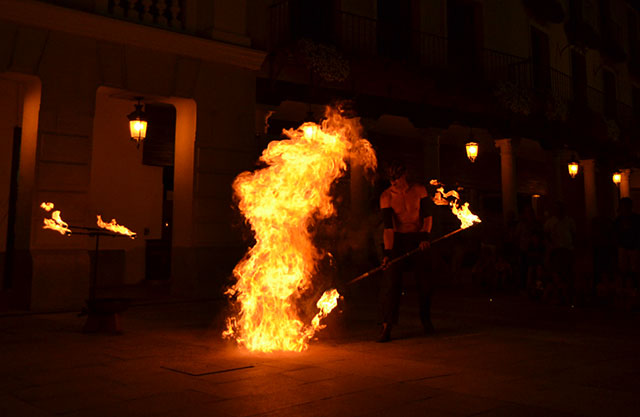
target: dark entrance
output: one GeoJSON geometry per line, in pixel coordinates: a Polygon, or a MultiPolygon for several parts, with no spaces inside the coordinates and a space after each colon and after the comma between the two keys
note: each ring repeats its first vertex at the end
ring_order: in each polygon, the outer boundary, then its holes
{"type": "Polygon", "coordinates": [[[14,129],[13,134],[11,151],[8,200],[6,219],[6,234],[5,249],[4,253],[0,252],[0,272],[2,278],[0,281],[0,311],[9,307],[9,293],[2,290],[10,290],[14,288],[13,276],[15,252],[15,227],[16,209],[18,185],[18,170],[19,166],[22,129],[16,126],[14,129]]]}
{"type": "Polygon", "coordinates": [[[548,91],[551,87],[550,61],[549,46],[549,39],[547,34],[533,27],[531,29],[531,41],[533,73],[533,80],[534,88],[540,91],[548,91]]]}
{"type": "Polygon", "coordinates": [[[587,103],[587,76],[586,61],[585,56],[573,50],[571,53],[572,70],[573,74],[573,82],[574,102],[579,103],[587,103]]]}
{"type": "Polygon", "coordinates": [[[171,276],[171,257],[173,196],[176,111],[172,105],[158,104],[146,104],[145,109],[148,121],[147,136],[143,143],[143,164],[163,167],[162,229],[160,239],[150,239],[146,240],[145,280],[168,280],[171,276]]]}
{"type": "Polygon", "coordinates": [[[481,5],[474,2],[462,0],[448,0],[447,5],[447,22],[448,48],[449,64],[455,70],[464,72],[475,73],[481,70],[480,61],[480,52],[482,45],[482,13],[481,5]]]}
{"type": "Polygon", "coordinates": [[[378,0],[377,4],[378,40],[378,52],[383,56],[400,60],[408,59],[411,51],[411,29],[412,25],[411,16],[411,4],[410,0],[378,0]]]}

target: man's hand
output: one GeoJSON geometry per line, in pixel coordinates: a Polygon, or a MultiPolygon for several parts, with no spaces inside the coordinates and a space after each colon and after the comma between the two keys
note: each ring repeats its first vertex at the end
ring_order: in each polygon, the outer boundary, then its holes
{"type": "Polygon", "coordinates": [[[390,256],[384,256],[382,262],[382,269],[385,270],[389,267],[390,256]]]}
{"type": "Polygon", "coordinates": [[[430,242],[428,241],[423,241],[419,243],[419,248],[424,251],[430,248],[430,242]]]}

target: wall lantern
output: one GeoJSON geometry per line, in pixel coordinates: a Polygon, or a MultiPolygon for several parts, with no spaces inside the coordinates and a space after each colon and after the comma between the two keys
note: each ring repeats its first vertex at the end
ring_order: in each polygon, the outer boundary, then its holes
{"type": "Polygon", "coordinates": [[[147,120],[144,111],[142,110],[143,104],[141,104],[142,97],[135,97],[139,104],[135,104],[135,110],[127,116],[129,120],[130,133],[131,139],[136,142],[136,147],[139,148],[140,143],[144,140],[146,136],[147,124],[147,120]]]}
{"type": "Polygon", "coordinates": [[[472,163],[474,162],[478,154],[478,148],[479,146],[477,142],[470,142],[466,143],[466,150],[467,156],[472,163]]]}
{"type": "Polygon", "coordinates": [[[573,160],[568,163],[568,171],[571,178],[575,178],[577,175],[579,171],[579,163],[574,160],[573,160]]]}
{"type": "Polygon", "coordinates": [[[622,173],[618,171],[616,172],[614,172],[612,178],[613,182],[618,186],[620,185],[622,178],[622,173]]]}
{"type": "Polygon", "coordinates": [[[478,144],[475,140],[475,139],[473,135],[472,127],[470,125],[469,138],[469,142],[465,144],[467,156],[472,163],[474,162],[478,154],[479,145],[478,144]]]}

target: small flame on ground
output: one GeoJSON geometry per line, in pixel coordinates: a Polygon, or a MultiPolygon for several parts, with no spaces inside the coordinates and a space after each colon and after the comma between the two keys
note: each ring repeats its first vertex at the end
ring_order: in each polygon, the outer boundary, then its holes
{"type": "Polygon", "coordinates": [[[227,327],[222,337],[233,338],[240,345],[252,351],[304,351],[316,331],[322,328],[320,321],[336,306],[339,295],[335,290],[326,291],[318,303],[319,313],[306,325],[298,315],[298,305],[304,292],[312,287],[311,279],[316,272],[316,264],[325,255],[312,244],[313,227],[316,221],[334,215],[335,209],[331,195],[331,185],[347,171],[347,160],[371,170],[376,166],[375,154],[369,142],[361,138],[359,120],[345,118],[336,110],[327,108],[326,118],[320,125],[310,122],[304,123],[297,129],[284,130],[286,139],[269,143],[259,160],[268,166],[253,172],[244,172],[235,179],[233,187],[238,206],[254,233],[256,243],[233,270],[237,281],[226,293],[232,300],[237,313],[227,319],[227,327]]]}
{"type": "MultiPolygon", "coordinates": [[[[44,219],[43,222],[44,224],[43,229],[48,229],[56,231],[63,235],[68,235],[73,232],[68,228],[68,224],[61,219],[61,214],[60,210],[55,210],[51,215],[51,219],[44,219]]],[[[54,204],[50,202],[44,202],[39,206],[48,212],[54,208],[54,204]]]]}
{"type": "Polygon", "coordinates": [[[134,240],[137,234],[126,227],[118,224],[115,219],[112,219],[111,222],[107,223],[102,220],[101,215],[97,215],[97,225],[101,228],[106,229],[115,233],[124,235],[129,236],[134,240]]]}
{"type": "Polygon", "coordinates": [[[430,184],[438,187],[434,196],[432,199],[436,205],[450,205],[453,214],[456,215],[461,222],[461,228],[464,229],[469,227],[476,223],[480,223],[481,222],[480,218],[469,210],[469,203],[465,202],[461,207],[459,204],[459,193],[455,190],[451,190],[447,192],[444,191],[444,185],[437,180],[430,180],[430,184]]]}

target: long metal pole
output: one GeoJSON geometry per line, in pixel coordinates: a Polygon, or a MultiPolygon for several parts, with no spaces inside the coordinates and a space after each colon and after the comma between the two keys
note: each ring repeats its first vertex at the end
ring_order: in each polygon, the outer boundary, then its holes
{"type": "MultiPolygon", "coordinates": [[[[363,274],[362,274],[348,282],[347,285],[350,285],[363,279],[392,265],[411,256],[416,253],[420,252],[421,250],[419,247],[391,260],[384,265],[381,265],[363,274]]],[[[447,238],[466,229],[464,228],[460,228],[453,231],[431,241],[431,245],[432,244],[447,238]]]]}
{"type": "MultiPolygon", "coordinates": [[[[90,300],[92,303],[95,299],[96,286],[98,270],[99,250],[99,240],[100,234],[97,233],[95,234],[96,238],[95,252],[94,259],[93,272],[91,280],[90,291],[90,300]]],[[[89,308],[93,308],[90,305],[89,308]]]]}

